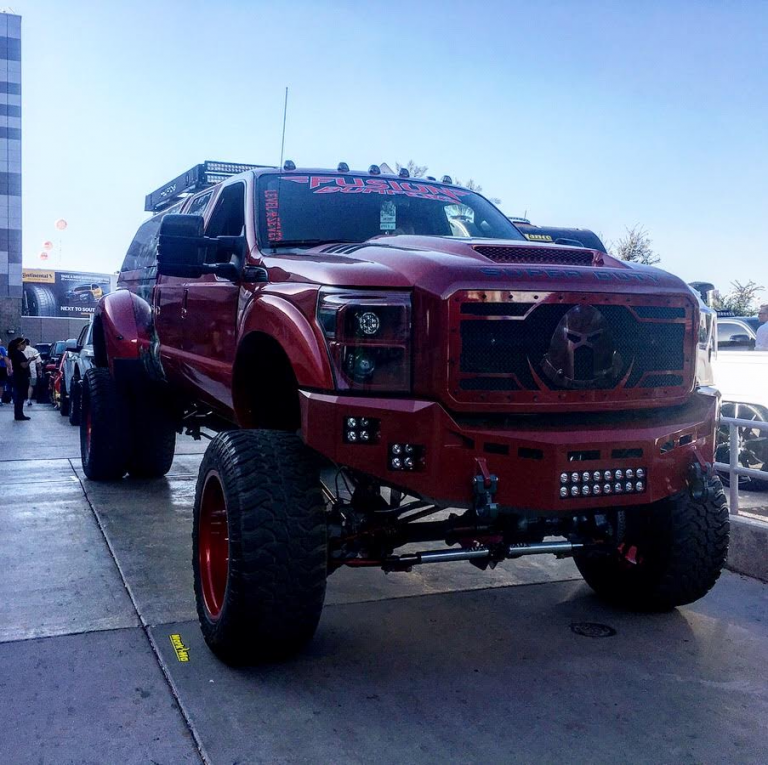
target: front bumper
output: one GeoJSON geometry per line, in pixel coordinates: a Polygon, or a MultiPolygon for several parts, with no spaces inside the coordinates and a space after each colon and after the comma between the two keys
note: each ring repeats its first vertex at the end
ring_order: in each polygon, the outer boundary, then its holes
{"type": "Polygon", "coordinates": [[[453,417],[438,403],[419,400],[341,396],[301,391],[302,437],[308,445],[338,463],[443,506],[467,506],[472,505],[474,478],[479,472],[479,460],[484,460],[489,472],[499,478],[495,500],[501,507],[548,512],[572,512],[586,509],[638,505],[663,499],[683,490],[690,465],[696,461],[712,462],[719,403],[717,396],[696,392],[684,406],[649,411],[612,414],[551,415],[508,418],[502,425],[496,421],[463,421],[453,417]],[[643,492],[561,498],[561,473],[626,470],[646,470],[643,492]],[[395,443],[423,446],[425,460],[421,471],[392,470],[390,446],[395,443]],[[380,420],[380,437],[370,444],[344,442],[345,422],[350,417],[380,420]]]}

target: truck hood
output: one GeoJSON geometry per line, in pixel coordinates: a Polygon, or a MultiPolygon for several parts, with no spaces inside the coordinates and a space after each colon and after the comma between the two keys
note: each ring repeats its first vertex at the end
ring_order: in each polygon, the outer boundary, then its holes
{"type": "Polygon", "coordinates": [[[466,239],[414,236],[375,238],[361,244],[334,244],[264,257],[264,265],[269,269],[271,281],[357,288],[420,289],[443,298],[460,289],[535,289],[647,293],[654,294],[691,294],[683,280],[656,268],[620,261],[599,252],[595,260],[603,265],[578,266],[558,264],[561,252],[567,255],[591,252],[582,248],[554,245],[542,245],[512,240],[466,239]],[[517,251],[514,264],[496,262],[476,251],[475,246],[508,248],[517,251]]]}

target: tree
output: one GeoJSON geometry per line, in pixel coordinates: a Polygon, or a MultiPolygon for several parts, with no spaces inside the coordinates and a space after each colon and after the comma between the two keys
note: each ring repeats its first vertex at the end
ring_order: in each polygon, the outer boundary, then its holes
{"type": "MultiPolygon", "coordinates": [[[[470,178],[466,183],[462,183],[459,179],[455,179],[456,184],[476,193],[482,194],[483,189],[481,185],[470,178]]],[[[501,199],[494,197],[488,197],[489,201],[493,204],[497,206],[501,204],[501,199]]]]}
{"type": "Polygon", "coordinates": [[[409,160],[407,164],[403,166],[399,163],[396,162],[396,171],[399,173],[402,168],[405,167],[408,171],[410,176],[416,178],[424,177],[428,170],[428,166],[418,166],[413,160],[409,160]]]}
{"type": "Polygon", "coordinates": [[[611,245],[611,254],[623,261],[640,263],[647,265],[653,265],[660,262],[660,257],[652,250],[650,237],[644,227],[637,224],[631,228],[626,228],[626,235],[611,245]]]}
{"type": "Polygon", "coordinates": [[[713,304],[713,307],[719,310],[725,310],[730,311],[737,316],[748,316],[753,315],[757,312],[759,303],[758,294],[765,288],[752,280],[743,285],[738,281],[731,281],[732,291],[723,297],[719,292],[715,292],[713,304]]]}

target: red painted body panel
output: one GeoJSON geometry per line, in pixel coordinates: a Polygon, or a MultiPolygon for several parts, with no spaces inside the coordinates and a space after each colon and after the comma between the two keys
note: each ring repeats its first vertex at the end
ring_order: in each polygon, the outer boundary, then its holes
{"type": "Polygon", "coordinates": [[[463,424],[435,402],[406,399],[368,398],[328,395],[303,391],[302,396],[302,436],[309,445],[338,462],[437,502],[470,504],[472,497],[472,480],[477,473],[476,458],[485,458],[490,472],[499,476],[498,502],[505,506],[548,512],[571,512],[585,509],[637,505],[665,498],[685,488],[686,474],[698,451],[705,462],[712,462],[718,401],[713,397],[696,394],[688,405],[658,415],[599,424],[585,420],[555,426],[535,419],[502,426],[463,424]],[[644,467],[648,471],[647,488],[644,494],[560,499],[560,472],[644,467]],[[388,470],[388,448],[392,442],[417,444],[426,447],[426,469],[420,473],[388,470]],[[342,435],[346,417],[367,417],[381,420],[381,439],[374,444],[345,444],[342,435]],[[569,461],[569,452],[600,450],[600,459],[576,462],[569,461]],[[612,458],[613,450],[642,449],[642,458],[612,458]],[[662,454],[661,447],[671,440],[675,447],[662,454]],[[690,442],[680,445],[680,438],[691,437],[690,442]],[[537,457],[520,456],[538,452],[537,457]]]}
{"type": "Polygon", "coordinates": [[[152,336],[152,310],[148,303],[133,293],[125,289],[120,289],[101,298],[94,314],[103,326],[110,369],[114,372],[113,364],[116,359],[125,360],[136,360],[140,358],[143,349],[148,349],[152,336]]]}
{"type": "Polygon", "coordinates": [[[241,340],[254,332],[264,333],[277,341],[288,356],[299,386],[327,390],[333,389],[333,378],[323,337],[314,319],[318,289],[304,285],[265,285],[248,303],[241,317],[239,333],[241,340]]]}
{"type": "MultiPolygon", "coordinates": [[[[196,280],[160,276],[148,302],[121,290],[101,302],[109,358],[135,358],[156,338],[166,379],[189,403],[202,402],[234,421],[232,386],[239,348],[257,333],[271,337],[284,349],[301,390],[302,435],[308,444],[333,460],[412,491],[447,503],[470,503],[477,458],[484,458],[500,479],[498,502],[544,512],[635,504],[661,499],[681,489],[695,452],[711,463],[717,405],[714,399],[693,392],[699,310],[683,281],[658,269],[620,262],[606,255],[594,259],[595,266],[500,264],[474,250],[474,246],[532,249],[530,241],[408,236],[378,237],[335,253],[322,246],[296,251],[260,252],[255,231],[254,184],[267,170],[246,174],[246,264],[266,268],[268,282],[228,283],[209,275],[196,280]],[[527,296],[538,304],[584,301],[592,305],[666,306],[684,309],[685,346],[682,385],[668,389],[554,390],[544,385],[540,390],[468,392],[457,383],[457,357],[461,355],[458,302],[498,300],[500,295],[527,296]],[[412,293],[412,395],[401,398],[336,395],[326,341],[315,317],[319,287],[405,291],[412,293]],[[609,468],[644,467],[648,470],[648,490],[641,496],[559,499],[558,473],[573,468],[568,452],[596,449],[607,455],[615,449],[643,449],[643,460],[601,460],[609,468]],[[423,472],[390,472],[387,465],[387,443],[416,441],[427,448],[427,469],[423,472]],[[376,445],[349,445],[342,441],[342,421],[346,416],[372,416],[382,421],[382,442],[376,445]],[[488,414],[497,422],[509,416],[503,427],[467,423],[488,414]],[[662,455],[659,446],[672,438],[677,446],[662,455]],[[539,450],[540,458],[522,457],[518,450],[539,450]],[[679,436],[691,436],[691,443],[679,445],[679,436]]],[[[547,250],[573,251],[580,248],[547,246],[547,250]]],[[[121,285],[139,291],[138,281],[121,285]]]]}

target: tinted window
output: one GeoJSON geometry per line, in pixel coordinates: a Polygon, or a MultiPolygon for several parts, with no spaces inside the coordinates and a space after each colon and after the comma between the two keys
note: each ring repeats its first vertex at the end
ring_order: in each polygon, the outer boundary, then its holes
{"type": "Polygon", "coordinates": [[[185,212],[185,214],[196,215],[204,215],[206,209],[213,195],[213,190],[204,193],[194,198],[190,204],[189,208],[185,212]]]}
{"type": "Polygon", "coordinates": [[[145,221],[139,228],[129,248],[120,271],[132,271],[147,268],[155,264],[157,247],[157,238],[161,221],[166,214],[179,212],[181,205],[177,204],[145,221]]]}
{"type": "Polygon", "coordinates": [[[245,194],[245,186],[241,182],[225,187],[220,196],[206,228],[206,235],[210,237],[227,236],[240,236],[244,234],[245,216],[244,212],[245,194]]]}
{"type": "Polygon", "coordinates": [[[465,238],[470,237],[486,237],[522,240],[522,235],[506,217],[484,198],[468,190],[421,179],[386,178],[345,175],[286,175],[268,174],[260,179],[258,190],[260,240],[264,246],[293,242],[363,242],[373,237],[408,234],[465,238]]]}

